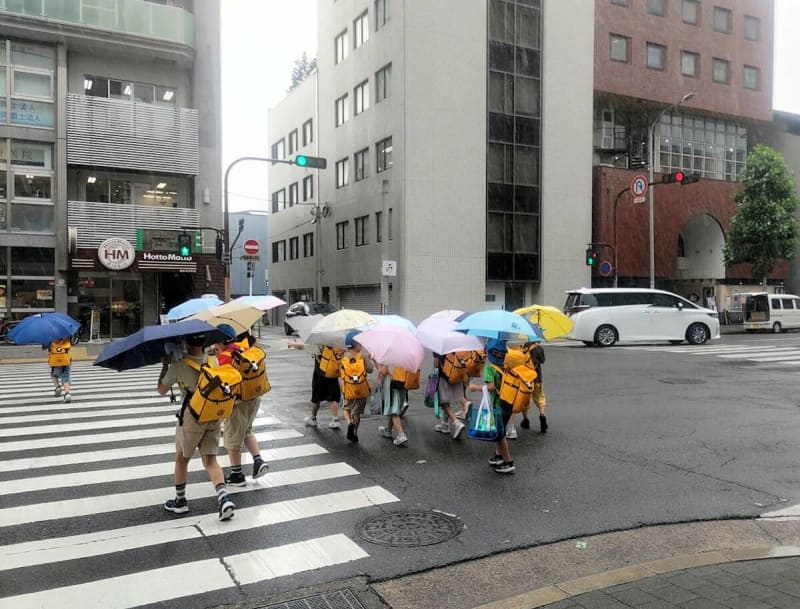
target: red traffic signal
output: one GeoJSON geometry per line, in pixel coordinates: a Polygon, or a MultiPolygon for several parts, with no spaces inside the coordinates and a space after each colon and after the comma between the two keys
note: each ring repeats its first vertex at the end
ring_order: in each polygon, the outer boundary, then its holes
{"type": "Polygon", "coordinates": [[[694,173],[690,174],[682,171],[679,171],[672,173],[662,175],[662,183],[667,184],[678,183],[682,185],[690,184],[699,181],[701,177],[699,173],[694,173]]]}

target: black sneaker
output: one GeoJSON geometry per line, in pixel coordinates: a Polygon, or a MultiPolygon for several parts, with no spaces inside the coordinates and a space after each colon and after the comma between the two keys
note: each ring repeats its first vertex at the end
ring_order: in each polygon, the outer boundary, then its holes
{"type": "Polygon", "coordinates": [[[491,466],[496,467],[502,465],[504,461],[503,460],[502,456],[496,454],[491,458],[488,461],[491,466]]]}
{"type": "Polygon", "coordinates": [[[545,415],[541,415],[539,416],[540,426],[540,432],[542,433],[546,433],[549,427],[546,416],[545,415]]]}
{"type": "Polygon", "coordinates": [[[514,461],[503,461],[502,463],[494,468],[497,473],[504,474],[513,474],[515,470],[514,461]]]}
{"type": "Polygon", "coordinates": [[[520,426],[524,429],[529,429],[530,427],[530,422],[529,418],[525,417],[521,420],[520,426]]]}
{"type": "Polygon", "coordinates": [[[219,502],[219,519],[223,521],[231,519],[234,515],[235,505],[229,498],[226,494],[219,502]]]}
{"type": "Polygon", "coordinates": [[[246,479],[243,473],[231,473],[225,480],[226,485],[238,487],[243,487],[247,485],[246,479]]]}
{"type": "Polygon", "coordinates": [[[355,428],[354,424],[350,423],[347,428],[346,436],[349,441],[352,442],[357,442],[357,439],[355,439],[355,428]]]}
{"type": "Polygon", "coordinates": [[[188,503],[185,497],[180,499],[170,499],[165,502],[164,507],[165,510],[178,514],[183,514],[189,511],[188,503]]]}
{"type": "Polygon", "coordinates": [[[267,473],[269,467],[267,463],[262,460],[257,461],[259,462],[254,462],[253,467],[253,471],[252,475],[253,479],[257,479],[267,473]]]}

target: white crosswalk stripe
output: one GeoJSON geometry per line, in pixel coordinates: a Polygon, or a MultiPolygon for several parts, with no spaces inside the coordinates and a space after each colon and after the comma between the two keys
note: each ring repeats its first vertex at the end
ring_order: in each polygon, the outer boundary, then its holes
{"type": "MultiPolygon", "coordinates": [[[[267,397],[253,425],[264,460],[272,466],[266,474],[242,487],[227,487],[230,496],[244,498],[233,519],[222,523],[213,509],[215,490],[206,478],[200,458],[190,461],[187,494],[192,511],[184,516],[169,514],[160,507],[164,500],[173,496],[174,438],[178,405],[153,390],[160,366],[116,374],[79,361],[72,368],[72,403],[66,404],[52,394],[46,367],[35,363],[0,368],[0,518],[0,572],[0,609],[56,607],[63,609],[127,609],[202,594],[228,591],[236,601],[240,587],[365,559],[367,551],[351,539],[352,525],[345,530],[330,530],[342,514],[377,513],[382,505],[398,502],[398,498],[378,485],[364,484],[358,471],[271,414],[267,397]],[[216,550],[227,545],[200,544],[200,554],[185,556],[177,549],[212,536],[235,536],[238,532],[236,551],[216,550]],[[282,529],[279,543],[270,543],[269,528],[306,522],[313,517],[316,526],[282,529]],[[118,559],[98,562],[96,558],[114,554],[127,557],[132,552],[136,558],[121,565],[118,559]],[[49,573],[59,572],[61,578],[50,585],[49,573]],[[26,589],[19,580],[36,581],[26,589]],[[81,565],[93,559],[89,570],[81,565]],[[193,571],[202,577],[185,577],[193,571]]],[[[246,450],[242,460],[247,474],[252,460],[246,450]]],[[[227,458],[221,449],[220,464],[227,467],[227,458]]],[[[272,379],[281,374],[270,369],[272,379]]]]}
{"type": "Polygon", "coordinates": [[[751,362],[755,365],[794,366],[800,365],[800,346],[763,343],[765,344],[740,344],[696,346],[688,346],[628,345],[617,347],[622,350],[643,351],[654,353],[665,353],[689,355],[697,357],[712,357],[727,361],[742,361],[751,362]]]}

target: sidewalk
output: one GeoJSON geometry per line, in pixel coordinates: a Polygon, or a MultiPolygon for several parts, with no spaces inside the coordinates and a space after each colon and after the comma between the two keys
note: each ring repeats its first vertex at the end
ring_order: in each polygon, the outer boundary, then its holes
{"type": "Polygon", "coordinates": [[[648,527],[581,538],[505,553],[372,585],[373,589],[387,605],[396,609],[458,608],[489,609],[682,609],[800,609],[800,520],[785,518],[714,521],[648,527]]]}

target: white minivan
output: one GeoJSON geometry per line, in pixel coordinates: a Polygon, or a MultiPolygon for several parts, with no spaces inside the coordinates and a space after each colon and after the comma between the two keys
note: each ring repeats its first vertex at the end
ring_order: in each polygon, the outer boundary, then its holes
{"type": "Polygon", "coordinates": [[[588,346],[611,346],[618,342],[648,342],[667,341],[678,345],[685,340],[691,344],[700,345],[711,339],[719,339],[720,327],[717,311],[700,307],[675,294],[660,290],[640,288],[581,288],[568,291],[564,312],[574,321],[574,327],[566,338],[583,342],[588,346]]]}
{"type": "Polygon", "coordinates": [[[762,330],[770,330],[776,334],[786,330],[800,328],[800,297],[790,294],[769,294],[765,292],[757,293],[742,293],[737,295],[741,303],[743,315],[743,326],[747,331],[762,330]]]}

